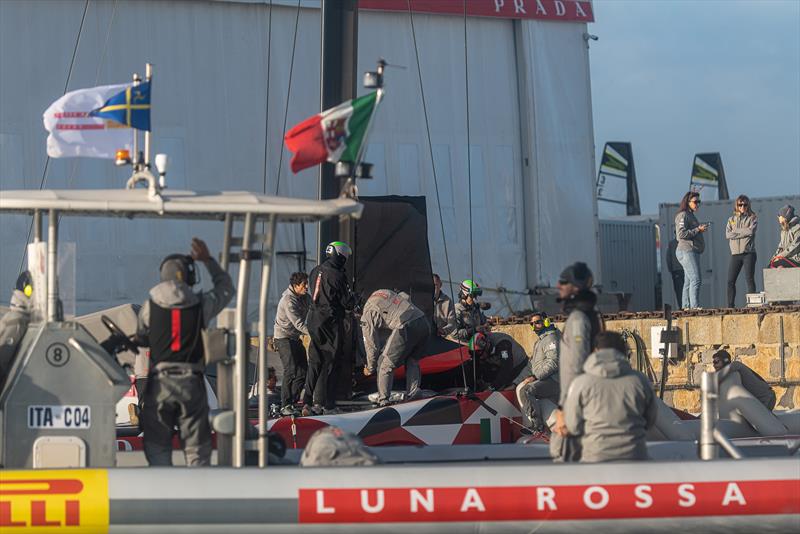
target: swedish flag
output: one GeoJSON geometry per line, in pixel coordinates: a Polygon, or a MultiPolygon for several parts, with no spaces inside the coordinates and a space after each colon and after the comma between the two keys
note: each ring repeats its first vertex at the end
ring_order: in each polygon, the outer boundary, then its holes
{"type": "Polygon", "coordinates": [[[110,119],[121,124],[137,129],[151,131],[150,120],[150,82],[145,82],[138,85],[130,87],[108,99],[101,107],[91,111],[90,116],[110,119]]]}

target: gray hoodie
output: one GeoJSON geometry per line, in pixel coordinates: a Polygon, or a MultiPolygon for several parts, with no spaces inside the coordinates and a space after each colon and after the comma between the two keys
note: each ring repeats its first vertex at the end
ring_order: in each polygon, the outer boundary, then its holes
{"type": "Polygon", "coordinates": [[[308,329],[306,325],[306,318],[311,300],[309,294],[298,295],[289,287],[283,293],[277,307],[276,315],[273,334],[275,339],[299,339],[300,335],[308,335],[308,329]]]}
{"type": "Polygon", "coordinates": [[[614,349],[600,349],[590,355],[584,365],[584,374],[576,377],[570,385],[564,410],[567,429],[571,435],[580,436],[582,449],[581,462],[596,462],[647,459],[646,432],[655,422],[658,409],[651,386],[643,374],[632,369],[624,354],[614,349]]]}
{"type": "Polygon", "coordinates": [[[774,406],[775,394],[770,385],[761,376],[746,365],[739,361],[733,361],[719,371],[719,382],[720,384],[733,374],[737,373],[740,375],[742,386],[762,403],[766,407],[771,410],[774,406]]]}
{"type": "Polygon", "coordinates": [[[554,327],[545,331],[539,338],[535,344],[533,354],[529,360],[529,364],[524,367],[513,383],[517,385],[529,377],[535,377],[539,380],[551,379],[558,382],[559,378],[559,355],[561,339],[561,334],[559,330],[554,327]]]}
{"type": "Polygon", "coordinates": [[[780,242],[774,256],[782,256],[796,263],[800,264],[800,217],[796,216],[788,221],[789,227],[785,230],[781,228],[780,242]]]}
{"type": "Polygon", "coordinates": [[[201,301],[202,305],[204,327],[230,302],[234,293],[234,288],[231,277],[212,257],[205,264],[212,278],[213,288],[210,292],[194,293],[191,287],[184,282],[172,281],[162,282],[152,288],[149,293],[150,298],[144,302],[140,310],[138,318],[137,337],[146,338],[149,334],[150,300],[163,308],[188,308],[201,301]]]}
{"type": "Polygon", "coordinates": [[[726,227],[726,237],[729,241],[730,250],[733,255],[755,252],[755,236],[757,228],[758,219],[755,214],[750,215],[746,214],[737,214],[729,217],[726,227]]]}
{"type": "Polygon", "coordinates": [[[688,210],[678,212],[675,218],[676,237],[678,241],[677,250],[692,251],[700,254],[704,251],[705,245],[703,236],[699,229],[699,223],[693,212],[688,210]]]}

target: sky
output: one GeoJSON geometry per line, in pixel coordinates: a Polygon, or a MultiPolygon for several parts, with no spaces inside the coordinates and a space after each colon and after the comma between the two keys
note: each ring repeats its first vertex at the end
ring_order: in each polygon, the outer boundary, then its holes
{"type": "Polygon", "coordinates": [[[800,194],[800,0],[594,0],[595,23],[589,24],[589,32],[600,38],[590,43],[590,61],[597,164],[606,141],[628,141],[632,143],[642,213],[657,213],[659,202],[678,202],[688,187],[693,155],[700,152],[720,152],[731,197],[741,194],[758,197],[800,194]]]}

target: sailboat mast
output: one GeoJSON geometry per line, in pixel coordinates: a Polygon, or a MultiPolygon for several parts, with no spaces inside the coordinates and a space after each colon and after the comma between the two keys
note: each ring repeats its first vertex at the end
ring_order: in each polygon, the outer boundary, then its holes
{"type": "MultiPolygon", "coordinates": [[[[320,111],[326,110],[356,97],[356,85],[358,26],[358,0],[321,0],[321,41],[320,100],[320,111]]],[[[323,260],[322,251],[329,242],[337,240],[352,241],[353,225],[348,221],[340,222],[335,219],[320,222],[317,240],[317,260],[319,264],[323,260]]],[[[326,162],[320,165],[319,184],[319,199],[330,199],[338,197],[346,178],[340,178],[335,175],[335,164],[326,162]]]]}

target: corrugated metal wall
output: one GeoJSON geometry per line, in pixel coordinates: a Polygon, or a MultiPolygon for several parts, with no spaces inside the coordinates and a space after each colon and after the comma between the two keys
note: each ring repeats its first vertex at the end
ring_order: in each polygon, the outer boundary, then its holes
{"type": "MultiPolygon", "coordinates": [[[[706,247],[700,259],[703,280],[701,288],[700,303],[702,307],[727,307],[727,276],[730,259],[730,250],[728,241],[725,236],[725,229],[728,218],[732,215],[734,200],[722,201],[703,201],[696,215],[700,222],[712,222],[712,227],[704,236],[706,247]]],[[[759,219],[755,242],[757,255],[755,279],[757,291],[763,291],[763,279],[762,270],[768,263],[774,253],[779,241],[780,232],[777,220],[777,211],[782,205],[791,204],[800,210],[800,195],[780,197],[751,198],[752,209],[758,215],[759,219]]],[[[666,268],[666,253],[669,242],[674,236],[674,218],[678,210],[678,204],[661,204],[659,220],[661,235],[662,293],[664,302],[675,305],[674,291],[670,274],[666,268]]],[[[747,288],[744,279],[744,273],[740,272],[737,282],[736,306],[744,306],[747,288]]]]}
{"type": "Polygon", "coordinates": [[[658,275],[656,263],[657,251],[654,222],[646,221],[634,221],[600,220],[600,259],[603,271],[602,287],[605,292],[622,292],[632,294],[627,309],[633,311],[654,310],[656,305],[656,284],[658,275]]]}

